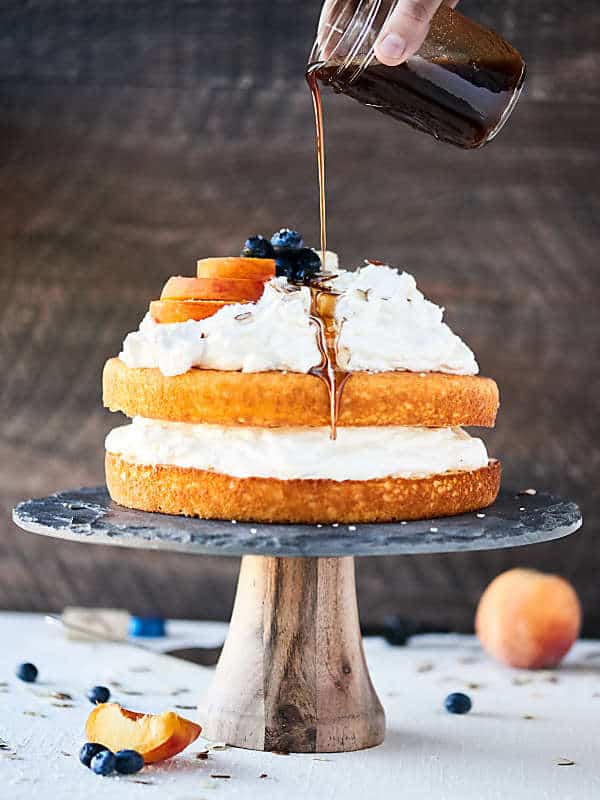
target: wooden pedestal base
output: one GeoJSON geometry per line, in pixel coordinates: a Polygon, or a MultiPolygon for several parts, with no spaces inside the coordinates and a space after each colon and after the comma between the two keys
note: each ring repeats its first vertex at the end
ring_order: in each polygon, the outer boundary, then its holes
{"type": "Polygon", "coordinates": [[[385,727],[384,712],[371,683],[363,653],[356,598],[353,558],[288,558],[245,556],[242,563],[230,629],[211,687],[199,706],[199,718],[206,738],[240,747],[258,750],[300,752],[334,752],[358,750],[383,742],[385,727]]]}

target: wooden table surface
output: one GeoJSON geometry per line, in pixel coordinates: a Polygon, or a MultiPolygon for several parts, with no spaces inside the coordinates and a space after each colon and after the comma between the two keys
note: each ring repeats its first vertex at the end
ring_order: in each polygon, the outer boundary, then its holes
{"type": "MultiPolygon", "coordinates": [[[[597,753],[600,728],[600,641],[580,641],[560,669],[552,672],[515,671],[495,664],[486,658],[473,637],[441,635],[414,638],[407,648],[395,648],[376,638],[364,641],[367,658],[376,688],[386,710],[388,729],[385,744],[369,751],[325,756],[292,754],[288,756],[227,748],[212,748],[206,761],[194,757],[207,744],[200,741],[172,760],[145,769],[138,776],[101,778],[84,769],[76,757],[84,738],[83,725],[91,707],[83,692],[94,684],[113,684],[113,699],[135,709],[155,712],[180,706],[180,713],[194,717],[191,707],[210,681],[211,670],[123,645],[68,641],[61,630],[47,625],[40,615],[1,613],[0,620],[0,765],[3,796],[15,800],[75,800],[128,799],[207,800],[211,798],[324,798],[356,797],[365,800],[396,797],[419,800],[593,800],[600,790],[597,753]],[[450,691],[466,691],[473,699],[473,711],[464,717],[446,714],[442,700],[450,691]],[[33,660],[41,670],[37,684],[23,684],[14,677],[14,666],[22,660],[33,660]],[[49,697],[52,691],[68,692],[74,700],[62,703],[49,697]]],[[[168,640],[159,640],[153,647],[219,643],[227,629],[223,624],[173,622],[168,640]]]]}

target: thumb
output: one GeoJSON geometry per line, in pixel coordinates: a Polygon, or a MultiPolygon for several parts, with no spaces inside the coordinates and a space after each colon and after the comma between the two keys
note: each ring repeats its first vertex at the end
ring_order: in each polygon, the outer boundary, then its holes
{"type": "Polygon", "coordinates": [[[374,49],[376,58],[385,65],[396,66],[418,51],[427,35],[430,23],[435,13],[442,3],[442,0],[397,0],[396,6],[378,37],[374,49]]]}

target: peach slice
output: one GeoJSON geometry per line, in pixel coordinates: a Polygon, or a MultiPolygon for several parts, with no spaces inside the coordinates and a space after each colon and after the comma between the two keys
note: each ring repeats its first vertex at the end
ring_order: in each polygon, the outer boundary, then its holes
{"type": "Polygon", "coordinates": [[[192,320],[200,321],[213,315],[224,306],[233,304],[235,301],[189,300],[159,300],[150,302],[150,313],[155,322],[160,323],[177,323],[192,320]]]}
{"type": "Polygon", "coordinates": [[[475,620],[475,629],[483,647],[489,655],[510,666],[531,669],[555,667],[567,653],[578,636],[581,622],[581,611],[577,594],[569,582],[557,575],[545,574],[532,569],[514,568],[499,575],[488,586],[480,599],[475,620]]]}
{"type": "Polygon", "coordinates": [[[222,258],[206,258],[197,261],[197,278],[233,278],[265,281],[275,277],[275,259],[268,259],[237,257],[226,257],[222,258]]]}
{"type": "Polygon", "coordinates": [[[197,739],[201,732],[201,727],[195,723],[182,717],[171,711],[164,712],[160,715],[144,714],[128,710],[115,703],[104,703],[96,706],[90,714],[86,723],[86,734],[88,741],[101,744],[115,752],[122,749],[134,749],[142,755],[145,763],[153,763],[176,755],[197,739]]]}
{"type": "Polygon", "coordinates": [[[264,290],[264,280],[254,280],[227,278],[190,278],[177,276],[169,278],[162,291],[160,300],[218,300],[241,301],[254,301],[260,298],[264,290]]]}

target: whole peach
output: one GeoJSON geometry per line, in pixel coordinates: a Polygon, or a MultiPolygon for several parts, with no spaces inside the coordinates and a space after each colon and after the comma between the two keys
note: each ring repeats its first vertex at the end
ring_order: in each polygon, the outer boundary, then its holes
{"type": "Polygon", "coordinates": [[[581,622],[581,609],[577,595],[571,584],[560,576],[543,573],[532,569],[514,568],[499,575],[488,585],[479,602],[475,620],[475,629],[483,647],[489,655],[510,666],[531,669],[552,667],[558,664],[569,650],[579,634],[581,622]]]}

